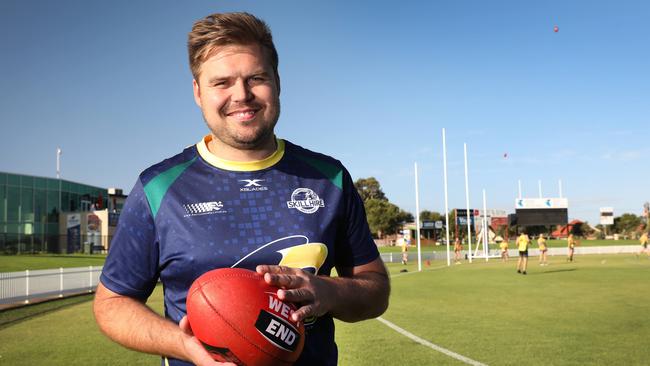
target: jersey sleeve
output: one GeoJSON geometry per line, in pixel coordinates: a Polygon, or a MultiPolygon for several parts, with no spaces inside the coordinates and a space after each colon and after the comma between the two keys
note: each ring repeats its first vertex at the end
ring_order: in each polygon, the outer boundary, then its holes
{"type": "Polygon", "coordinates": [[[159,278],[158,260],[159,254],[159,246],[156,238],[155,227],[149,204],[143,189],[142,182],[138,180],[128,197],[119,218],[118,226],[110,246],[108,255],[100,277],[102,284],[110,290],[119,294],[143,300],[149,297],[159,278]]]}
{"type": "Polygon", "coordinates": [[[376,259],[379,255],[377,247],[372,237],[368,224],[365,209],[362,200],[353,184],[351,177],[348,171],[344,167],[343,172],[343,204],[342,229],[338,236],[339,238],[336,250],[336,265],[343,267],[352,267],[366,264],[376,259]]]}

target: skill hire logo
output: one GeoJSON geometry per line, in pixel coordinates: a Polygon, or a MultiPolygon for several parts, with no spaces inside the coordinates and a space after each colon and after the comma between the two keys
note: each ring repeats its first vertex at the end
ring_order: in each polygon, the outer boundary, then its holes
{"type": "Polygon", "coordinates": [[[317,211],[321,207],[325,206],[324,202],[315,192],[308,188],[299,188],[294,190],[291,196],[291,201],[287,201],[288,208],[294,208],[303,213],[311,214],[317,211]]]}
{"type": "Polygon", "coordinates": [[[290,317],[294,311],[295,307],[286,304],[277,298],[275,293],[267,292],[269,301],[268,306],[268,310],[260,310],[255,326],[262,336],[263,336],[275,346],[289,352],[293,352],[300,342],[299,324],[292,321],[290,317]]]}

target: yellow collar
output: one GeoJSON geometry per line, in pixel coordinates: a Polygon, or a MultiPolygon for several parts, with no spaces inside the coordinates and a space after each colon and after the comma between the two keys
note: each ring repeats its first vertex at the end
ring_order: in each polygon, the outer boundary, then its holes
{"type": "Polygon", "coordinates": [[[277,148],[275,152],[266,158],[262,160],[241,162],[222,159],[216,156],[209,151],[207,145],[212,139],[212,135],[206,135],[203,139],[196,144],[200,156],[208,163],[218,168],[231,171],[255,171],[268,168],[280,161],[284,154],[285,148],[284,140],[276,138],[277,148]]]}

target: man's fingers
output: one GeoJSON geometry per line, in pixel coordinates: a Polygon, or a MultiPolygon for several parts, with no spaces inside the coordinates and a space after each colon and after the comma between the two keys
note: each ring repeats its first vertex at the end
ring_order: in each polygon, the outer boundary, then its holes
{"type": "Polygon", "coordinates": [[[278,291],[278,298],[281,300],[294,303],[312,303],[315,299],[313,293],[304,288],[297,289],[282,289],[278,291]]]}
{"type": "Polygon", "coordinates": [[[191,329],[191,327],[187,318],[187,316],[184,316],[179,323],[179,326],[183,332],[189,335],[193,335],[193,333],[191,329]]]}
{"type": "Polygon", "coordinates": [[[275,265],[258,265],[256,268],[256,272],[259,274],[271,273],[274,274],[294,274],[298,273],[299,270],[297,269],[285,266],[275,265]]]}
{"type": "Polygon", "coordinates": [[[315,307],[313,304],[309,304],[301,307],[299,309],[292,313],[291,317],[294,322],[302,321],[307,318],[317,315],[315,312],[315,307]]]}
{"type": "Polygon", "coordinates": [[[297,288],[303,286],[304,282],[303,278],[299,276],[295,275],[284,274],[280,274],[264,273],[264,279],[266,283],[277,287],[286,288],[297,288]]]}

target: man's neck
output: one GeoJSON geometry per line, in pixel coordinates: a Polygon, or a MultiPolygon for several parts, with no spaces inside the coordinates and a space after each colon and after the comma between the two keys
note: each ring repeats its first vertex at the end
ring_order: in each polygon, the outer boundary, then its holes
{"type": "Polygon", "coordinates": [[[257,161],[262,160],[272,155],[276,151],[277,147],[275,136],[273,135],[257,148],[249,150],[242,149],[238,149],[223,143],[213,135],[207,146],[210,153],[219,158],[225,160],[241,162],[257,161]]]}

